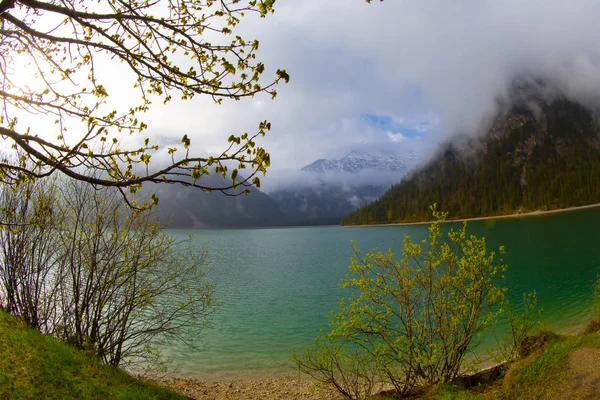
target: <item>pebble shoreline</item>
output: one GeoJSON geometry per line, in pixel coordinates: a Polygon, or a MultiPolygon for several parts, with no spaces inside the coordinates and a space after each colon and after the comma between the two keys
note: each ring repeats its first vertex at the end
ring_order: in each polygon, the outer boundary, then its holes
{"type": "Polygon", "coordinates": [[[223,381],[206,381],[183,378],[173,378],[163,379],[158,383],[192,399],[201,400],[221,400],[228,399],[253,400],[265,399],[272,400],[279,399],[302,400],[337,400],[342,398],[332,389],[319,387],[312,381],[287,377],[265,379],[246,379],[223,381]]]}

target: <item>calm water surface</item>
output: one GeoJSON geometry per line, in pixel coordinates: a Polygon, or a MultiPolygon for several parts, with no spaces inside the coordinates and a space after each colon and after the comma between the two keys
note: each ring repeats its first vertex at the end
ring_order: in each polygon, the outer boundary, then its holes
{"type": "MultiPolygon", "coordinates": [[[[191,233],[198,244],[209,249],[210,280],[216,284],[216,296],[223,303],[213,319],[213,328],[206,330],[197,343],[203,350],[194,350],[178,345],[171,345],[164,352],[175,360],[180,375],[207,379],[241,377],[258,374],[277,374],[294,371],[291,354],[293,348],[299,351],[312,344],[315,336],[328,326],[327,313],[336,307],[336,300],[345,293],[338,286],[339,281],[345,276],[352,252],[349,244],[352,239],[361,250],[393,248],[399,252],[404,235],[410,235],[415,241],[427,235],[426,225],[349,228],[336,227],[319,227],[251,229],[166,230],[179,238],[191,233]]],[[[523,218],[469,222],[469,233],[487,237],[490,249],[505,245],[507,253],[503,259],[509,266],[504,282],[510,299],[517,305],[521,305],[523,292],[537,290],[539,305],[543,310],[542,320],[550,328],[565,332],[574,331],[590,319],[592,290],[596,274],[600,272],[600,208],[523,218]]]]}

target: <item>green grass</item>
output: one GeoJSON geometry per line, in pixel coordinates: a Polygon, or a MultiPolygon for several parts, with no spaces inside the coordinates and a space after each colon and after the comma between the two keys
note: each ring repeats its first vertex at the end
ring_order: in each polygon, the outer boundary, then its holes
{"type": "MultiPolygon", "coordinates": [[[[429,388],[419,395],[411,398],[422,400],[490,400],[495,399],[504,400],[523,399],[521,400],[553,399],[560,398],[572,377],[571,372],[568,367],[568,354],[580,348],[600,348],[600,334],[591,334],[579,336],[557,336],[550,332],[548,335],[550,339],[543,350],[538,351],[526,358],[512,364],[503,379],[485,386],[474,387],[467,389],[447,384],[429,388]]],[[[375,396],[377,400],[388,400],[384,398],[375,396]]]]}
{"type": "Polygon", "coordinates": [[[69,399],[73,398],[90,399],[186,399],[171,391],[132,377],[120,369],[104,365],[91,354],[76,349],[47,335],[43,335],[33,329],[26,328],[21,321],[0,311],[0,399],[69,399]]]}
{"type": "Polygon", "coordinates": [[[430,398],[437,400],[481,400],[486,398],[482,395],[476,394],[469,391],[463,390],[459,390],[454,388],[448,387],[440,388],[438,392],[430,398]]]}
{"type": "Polygon", "coordinates": [[[543,350],[513,364],[509,369],[503,379],[488,386],[462,389],[448,385],[439,386],[420,397],[421,399],[444,400],[478,400],[499,399],[503,400],[518,399],[551,399],[558,398],[571,378],[570,372],[568,368],[568,353],[583,347],[600,348],[600,335],[590,334],[591,335],[559,337],[550,341],[543,350]]]}
{"type": "MultiPolygon", "coordinates": [[[[49,336],[43,335],[33,329],[27,329],[21,321],[0,311],[0,399],[69,399],[73,398],[90,399],[186,399],[171,391],[132,377],[122,370],[104,365],[91,354],[78,350],[49,336]]],[[[544,350],[513,364],[502,381],[487,386],[463,389],[448,385],[439,386],[423,394],[420,398],[430,400],[548,399],[557,398],[570,378],[567,358],[569,353],[581,347],[600,348],[600,334],[591,334],[583,336],[560,337],[547,343],[544,350]]]]}
{"type": "Polygon", "coordinates": [[[550,342],[541,354],[528,358],[517,363],[509,370],[505,378],[500,398],[509,399],[517,398],[524,399],[557,398],[565,384],[569,382],[570,376],[568,365],[568,354],[576,349],[584,347],[600,348],[600,337],[597,333],[583,336],[567,337],[550,342]]]}

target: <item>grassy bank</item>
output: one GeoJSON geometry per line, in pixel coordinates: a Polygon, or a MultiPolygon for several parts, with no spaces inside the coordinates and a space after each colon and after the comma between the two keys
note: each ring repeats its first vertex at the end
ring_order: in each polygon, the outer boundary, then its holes
{"type": "Polygon", "coordinates": [[[35,330],[26,328],[20,320],[0,311],[0,399],[31,399],[36,398],[59,399],[75,398],[96,399],[185,399],[181,396],[153,384],[136,379],[119,369],[104,365],[92,355],[78,350],[49,336],[43,335],[35,330]]]}
{"type": "MultiPolygon", "coordinates": [[[[97,399],[182,399],[186,398],[168,390],[132,377],[122,370],[103,365],[92,355],[78,350],[48,336],[42,335],[35,330],[26,328],[20,320],[0,311],[0,399],[20,399],[43,398],[53,399],[74,398],[97,399]]],[[[598,393],[600,380],[600,334],[595,333],[579,336],[556,336],[548,334],[549,339],[542,349],[536,351],[528,357],[512,364],[503,377],[495,381],[466,388],[456,384],[431,388],[415,395],[412,399],[444,400],[541,399],[593,398],[594,393],[598,393]]],[[[172,387],[197,399],[231,398],[248,399],[253,398],[324,399],[341,398],[329,390],[317,390],[307,381],[290,379],[225,382],[203,382],[190,380],[183,382],[168,382],[172,387]]],[[[374,398],[381,400],[388,397],[379,395],[374,398]]]]}
{"type": "Polygon", "coordinates": [[[497,381],[467,389],[454,385],[448,385],[432,389],[416,397],[421,399],[448,400],[529,399],[571,399],[596,398],[598,392],[600,380],[600,371],[597,367],[600,363],[600,335],[595,333],[581,336],[560,336],[549,341],[544,348],[534,353],[528,357],[511,365],[503,377],[497,381]]]}

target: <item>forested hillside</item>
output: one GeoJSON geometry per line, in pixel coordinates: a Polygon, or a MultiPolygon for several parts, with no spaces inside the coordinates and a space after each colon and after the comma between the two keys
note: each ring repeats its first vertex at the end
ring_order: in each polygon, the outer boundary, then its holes
{"type": "Polygon", "coordinates": [[[345,217],[342,221],[342,225],[426,221],[430,219],[429,204],[437,203],[439,209],[449,212],[452,218],[479,217],[583,205],[600,202],[600,139],[598,125],[594,113],[562,96],[554,96],[551,101],[538,98],[522,97],[495,119],[487,133],[479,138],[459,137],[446,145],[432,161],[389,189],[382,197],[345,217]]]}

